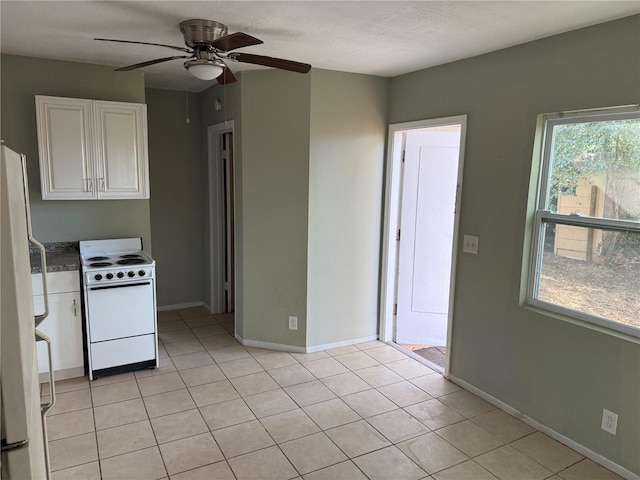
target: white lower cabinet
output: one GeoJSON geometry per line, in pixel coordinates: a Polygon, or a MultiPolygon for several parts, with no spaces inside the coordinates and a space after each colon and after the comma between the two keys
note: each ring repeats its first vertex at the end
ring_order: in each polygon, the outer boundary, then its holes
{"type": "MultiPolygon", "coordinates": [[[[84,362],[81,303],[79,275],[78,271],[54,272],[47,274],[49,313],[47,317],[37,328],[51,339],[53,370],[57,380],[75,377],[84,375],[84,362]]],[[[44,313],[44,300],[41,274],[32,274],[32,282],[34,297],[34,313],[38,315],[44,313]]],[[[45,373],[49,371],[49,363],[46,343],[41,341],[37,343],[38,367],[39,373],[45,373]]]]}

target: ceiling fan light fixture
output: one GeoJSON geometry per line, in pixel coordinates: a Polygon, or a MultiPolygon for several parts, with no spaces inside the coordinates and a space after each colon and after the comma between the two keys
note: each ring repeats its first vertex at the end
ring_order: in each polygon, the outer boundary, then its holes
{"type": "Polygon", "coordinates": [[[211,80],[215,79],[223,73],[225,66],[222,61],[199,58],[199,59],[190,60],[184,63],[184,67],[195,77],[202,80],[211,80]]]}

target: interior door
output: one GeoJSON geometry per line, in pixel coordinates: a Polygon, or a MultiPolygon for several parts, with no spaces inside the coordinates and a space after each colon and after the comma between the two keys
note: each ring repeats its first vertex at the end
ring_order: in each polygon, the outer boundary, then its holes
{"type": "Polygon", "coordinates": [[[397,302],[396,343],[442,346],[446,344],[451,272],[460,136],[460,131],[440,131],[436,128],[406,131],[405,155],[401,202],[397,302]]]}
{"type": "Polygon", "coordinates": [[[233,164],[234,160],[233,143],[233,132],[227,132],[222,135],[223,182],[224,194],[223,192],[224,204],[224,252],[225,256],[224,279],[224,312],[233,312],[235,304],[234,289],[235,282],[234,261],[235,257],[234,248],[234,198],[233,187],[234,183],[233,174],[233,164]]]}
{"type": "Polygon", "coordinates": [[[234,175],[234,151],[233,120],[224,123],[208,127],[207,132],[208,139],[209,181],[209,214],[210,253],[211,257],[210,270],[210,303],[213,313],[229,313],[235,310],[235,238],[234,175]]]}

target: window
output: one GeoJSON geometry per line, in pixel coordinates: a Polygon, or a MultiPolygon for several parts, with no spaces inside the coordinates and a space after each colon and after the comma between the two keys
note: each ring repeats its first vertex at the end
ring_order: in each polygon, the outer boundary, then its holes
{"type": "Polygon", "coordinates": [[[614,109],[544,116],[544,129],[540,175],[533,233],[533,250],[528,288],[528,303],[565,315],[635,336],[640,338],[640,110],[634,109],[614,109]]]}

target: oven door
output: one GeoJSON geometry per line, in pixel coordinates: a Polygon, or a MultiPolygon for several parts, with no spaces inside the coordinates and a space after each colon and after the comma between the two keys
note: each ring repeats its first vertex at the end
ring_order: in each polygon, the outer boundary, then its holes
{"type": "Polygon", "coordinates": [[[97,286],[88,286],[86,290],[87,314],[89,329],[89,338],[92,343],[121,338],[155,333],[155,291],[152,279],[135,282],[97,286]]]}

